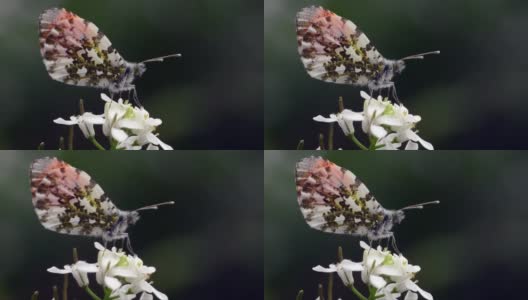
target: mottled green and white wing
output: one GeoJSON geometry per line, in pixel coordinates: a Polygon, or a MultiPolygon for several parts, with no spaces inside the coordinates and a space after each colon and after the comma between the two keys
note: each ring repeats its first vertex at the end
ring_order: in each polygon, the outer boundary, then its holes
{"type": "Polygon", "coordinates": [[[75,168],[67,163],[56,158],[45,157],[34,161],[30,168],[30,180],[33,206],[40,222],[46,229],[66,234],[102,237],[104,233],[110,231],[115,225],[118,220],[118,210],[106,195],[100,186],[85,172],[75,168]]]}
{"type": "Polygon", "coordinates": [[[321,7],[312,6],[302,9],[297,15],[297,31],[298,51],[307,73],[312,77],[324,81],[342,84],[351,84],[365,87],[369,83],[379,79],[385,67],[385,61],[383,57],[370,42],[367,36],[351,21],[341,17],[334,13],[321,7]]]}
{"type": "Polygon", "coordinates": [[[363,236],[367,236],[369,232],[374,232],[384,219],[384,209],[370,193],[367,187],[350,171],[320,157],[307,157],[296,164],[296,183],[298,204],[306,222],[311,227],[325,232],[363,236]]]}

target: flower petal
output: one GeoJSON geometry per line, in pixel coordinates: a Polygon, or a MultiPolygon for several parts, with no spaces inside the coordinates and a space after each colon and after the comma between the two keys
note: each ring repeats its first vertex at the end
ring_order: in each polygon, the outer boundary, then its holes
{"type": "Polygon", "coordinates": [[[121,283],[117,278],[108,276],[105,276],[104,281],[105,286],[109,288],[113,291],[121,287],[121,283]]]}
{"type": "Polygon", "coordinates": [[[77,117],[75,116],[71,116],[70,119],[72,120],[65,120],[62,118],[58,118],[53,121],[54,123],[62,125],[75,125],[79,123],[79,121],[77,117]]]}
{"type": "Polygon", "coordinates": [[[319,115],[313,118],[313,120],[319,122],[332,123],[337,121],[337,119],[336,115],[332,114],[331,116],[330,114],[330,118],[326,118],[321,115],[319,115]]]}
{"type": "Polygon", "coordinates": [[[387,283],[381,276],[375,275],[370,275],[369,277],[369,281],[371,285],[372,285],[378,289],[383,288],[387,283]]]}
{"type": "Polygon", "coordinates": [[[116,128],[112,128],[111,131],[112,138],[119,142],[122,142],[128,138],[128,135],[124,130],[116,128]]]}
{"type": "Polygon", "coordinates": [[[327,273],[332,273],[337,271],[337,269],[336,265],[332,264],[328,267],[330,268],[325,268],[319,265],[311,269],[314,270],[312,271],[327,273]]]}
{"type": "Polygon", "coordinates": [[[51,273],[62,274],[67,274],[72,273],[72,270],[70,266],[68,265],[64,266],[65,269],[60,269],[54,266],[52,267],[47,269],[47,271],[51,273]]]}
{"type": "Polygon", "coordinates": [[[416,293],[409,291],[408,291],[404,299],[405,300],[418,300],[418,295],[416,293]]]}
{"type": "Polygon", "coordinates": [[[370,129],[370,133],[379,139],[382,138],[387,135],[387,131],[382,127],[378,125],[371,125],[370,129]]]}

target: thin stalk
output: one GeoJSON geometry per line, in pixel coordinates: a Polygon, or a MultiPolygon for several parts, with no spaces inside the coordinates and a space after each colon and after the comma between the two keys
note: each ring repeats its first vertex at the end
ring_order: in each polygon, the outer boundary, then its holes
{"type": "Polygon", "coordinates": [[[328,281],[327,294],[327,300],[332,300],[333,296],[333,273],[329,273],[328,281]]]}
{"type": "Polygon", "coordinates": [[[319,298],[320,300],[324,300],[324,291],[323,286],[324,285],[320,284],[318,286],[318,292],[319,298]]]}
{"type": "Polygon", "coordinates": [[[53,299],[58,300],[59,298],[58,290],[57,286],[53,286],[52,288],[53,294],[53,299]]]}
{"type": "Polygon", "coordinates": [[[296,149],[299,150],[303,150],[304,146],[304,140],[300,140],[298,144],[296,149]]]}
{"type": "Polygon", "coordinates": [[[38,291],[34,291],[34,292],[31,297],[31,300],[38,300],[39,293],[38,291]]]}
{"type": "Polygon", "coordinates": [[[377,138],[373,136],[370,136],[369,141],[370,142],[369,149],[367,150],[372,150],[370,151],[376,150],[377,138]]]}
{"type": "Polygon", "coordinates": [[[328,142],[328,150],[333,150],[334,132],[334,123],[330,123],[329,125],[328,142]]]}
{"type": "Polygon", "coordinates": [[[343,259],[343,250],[341,246],[339,246],[338,249],[338,262],[341,262],[343,259]]]}
{"type": "Polygon", "coordinates": [[[85,112],[84,103],[83,99],[80,99],[79,102],[79,109],[80,115],[83,115],[85,112]]]}
{"type": "Polygon", "coordinates": [[[320,150],[325,150],[324,140],[324,136],[321,132],[321,134],[319,134],[319,146],[320,150]]]}
{"type": "Polygon", "coordinates": [[[361,143],[355,136],[354,134],[350,134],[349,136],[348,134],[349,139],[355,143],[361,150],[369,150],[369,148],[368,148],[361,143]]]}
{"type": "Polygon", "coordinates": [[[64,274],[63,288],[62,291],[62,300],[67,300],[68,298],[68,290],[69,280],[69,276],[68,274],[64,274]]]}
{"type": "Polygon", "coordinates": [[[78,262],[78,253],[77,248],[73,248],[72,255],[73,253],[73,262],[76,263],[78,262]]]}
{"type": "Polygon", "coordinates": [[[299,290],[299,291],[296,297],[296,300],[302,300],[303,298],[304,292],[303,290],[299,290]]]}
{"type": "Polygon", "coordinates": [[[91,136],[87,138],[89,139],[87,140],[91,141],[94,146],[99,150],[106,150],[95,138],[94,136],[91,136]]]}
{"type": "Polygon", "coordinates": [[[367,298],[363,295],[352,285],[349,286],[349,287],[352,292],[361,300],[370,300],[367,298]]]}
{"type": "Polygon", "coordinates": [[[341,95],[338,99],[338,109],[340,113],[344,110],[344,105],[343,98],[341,95]]]}
{"type": "Polygon", "coordinates": [[[68,143],[68,150],[73,150],[73,144],[74,132],[74,128],[73,126],[69,126],[68,143]]]}
{"type": "Polygon", "coordinates": [[[91,296],[93,300],[103,300],[95,294],[88,286],[85,286],[84,288],[87,293],[91,296]]]}

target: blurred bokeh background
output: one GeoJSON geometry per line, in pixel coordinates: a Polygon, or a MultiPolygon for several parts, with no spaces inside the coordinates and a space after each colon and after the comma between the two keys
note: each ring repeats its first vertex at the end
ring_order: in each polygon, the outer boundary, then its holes
{"type": "MultiPolygon", "coordinates": [[[[370,191],[386,209],[395,209],[429,200],[441,200],[440,205],[427,207],[422,210],[407,212],[405,220],[395,228],[398,247],[411,263],[422,267],[417,276],[420,287],[432,293],[435,299],[510,299],[523,294],[527,266],[528,237],[525,232],[528,227],[528,203],[525,196],[527,183],[528,154],[520,152],[467,151],[395,153],[380,152],[372,153],[343,151],[323,152],[293,151],[265,151],[264,199],[265,231],[265,299],[274,300],[294,299],[299,289],[305,289],[305,299],[315,299],[317,294],[317,283],[327,283],[327,276],[313,271],[312,267],[319,265],[327,266],[336,261],[338,245],[344,247],[344,257],[361,262],[362,252],[357,237],[329,234],[311,229],[305,222],[297,205],[294,172],[296,162],[302,158],[311,155],[322,155],[335,163],[352,171],[369,187],[370,191]]],[[[356,299],[349,291],[338,288],[334,298],[356,299]]],[[[342,287],[341,282],[336,278],[335,286],[342,287]]]]}
{"type": "MultiPolygon", "coordinates": [[[[46,272],[47,268],[71,263],[72,247],[78,247],[80,259],[90,262],[96,261],[96,251],[92,244],[96,239],[65,235],[46,230],[40,224],[33,210],[28,175],[30,162],[34,159],[45,156],[56,156],[85,171],[95,179],[120,209],[129,210],[163,201],[174,200],[176,205],[163,207],[156,211],[143,211],[138,223],[129,229],[134,250],[143,260],[146,265],[155,266],[157,271],[152,278],[155,287],[168,295],[170,299],[218,299],[226,296],[232,299],[258,299],[262,297],[263,228],[262,153],[255,151],[182,151],[166,152],[155,155],[136,153],[103,154],[95,152],[29,152],[1,151],[0,156],[0,187],[2,191],[2,208],[0,212],[0,299],[5,300],[29,299],[34,290],[40,290],[40,299],[51,299],[51,287],[55,284],[62,285],[62,276],[46,272]]],[[[88,299],[87,295],[71,279],[70,284],[70,299],[88,299]]],[[[91,277],[92,287],[99,292],[95,278],[91,277]]]]}
{"type": "MultiPolygon", "coordinates": [[[[528,76],[527,65],[528,41],[524,38],[528,24],[528,5],[527,1],[477,0],[448,0],[444,1],[424,0],[321,1],[291,0],[266,0],[264,8],[265,116],[265,149],[294,149],[301,138],[306,140],[306,149],[315,149],[317,145],[317,133],[327,131],[327,126],[311,121],[318,113],[326,116],[337,111],[337,100],[340,95],[344,97],[345,107],[358,111],[363,109],[358,87],[326,83],[310,78],[305,71],[297,53],[295,26],[295,15],[301,8],[311,5],[321,5],[352,21],[367,34],[371,41],[385,57],[394,59],[430,50],[441,50],[441,55],[428,57],[422,61],[409,61],[406,69],[396,80],[398,96],[412,113],[423,117],[419,127],[421,136],[434,144],[437,149],[522,149],[528,147],[528,140],[520,138],[528,127],[526,118],[528,85],[524,83],[528,76]]],[[[349,142],[339,138],[338,146],[354,148],[349,142]]]]}
{"type": "MultiPolygon", "coordinates": [[[[63,7],[96,24],[109,38],[115,47],[127,61],[137,61],[172,53],[182,53],[183,57],[150,64],[146,73],[135,82],[140,100],[152,117],[161,118],[160,138],[176,149],[261,149],[263,144],[262,81],[263,18],[261,1],[223,0],[170,1],[125,0],[103,1],[0,0],[0,66],[0,74],[3,116],[0,121],[0,149],[35,149],[41,141],[45,141],[49,149],[57,149],[59,136],[68,134],[65,126],[53,124],[52,120],[59,117],[66,118],[78,112],[78,102],[80,98],[85,100],[86,110],[102,114],[103,102],[99,96],[100,90],[65,85],[49,78],[41,59],[38,40],[38,17],[46,8],[63,7]]],[[[78,131],[77,145],[90,150],[94,147],[83,142],[78,131]]]]}

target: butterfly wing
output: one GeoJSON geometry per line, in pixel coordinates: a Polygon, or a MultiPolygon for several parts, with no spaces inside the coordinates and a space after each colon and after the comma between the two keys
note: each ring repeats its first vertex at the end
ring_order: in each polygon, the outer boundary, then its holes
{"type": "Polygon", "coordinates": [[[366,86],[369,82],[379,79],[385,66],[383,57],[370,42],[367,36],[352,22],[339,16],[332,12],[321,7],[312,6],[302,9],[297,15],[297,31],[298,51],[305,68],[311,77],[328,82],[366,86]]]}
{"type": "Polygon", "coordinates": [[[309,157],[298,162],[296,166],[296,175],[297,197],[299,206],[307,224],[312,228],[326,232],[364,236],[376,229],[384,218],[383,209],[379,203],[370,193],[367,187],[350,171],[320,157],[309,157]]]}
{"type": "Polygon", "coordinates": [[[47,229],[61,233],[76,235],[100,236],[114,227],[118,219],[118,210],[106,195],[99,185],[85,172],[75,168],[63,161],[47,157],[35,160],[31,165],[30,170],[32,201],[36,213],[42,225],[47,229]]]}
{"type": "Polygon", "coordinates": [[[52,79],[71,85],[105,88],[114,85],[122,79],[126,71],[126,62],[112,46],[110,40],[100,31],[96,25],[62,8],[51,8],[41,14],[39,23],[40,51],[47,71],[52,79]]]}

